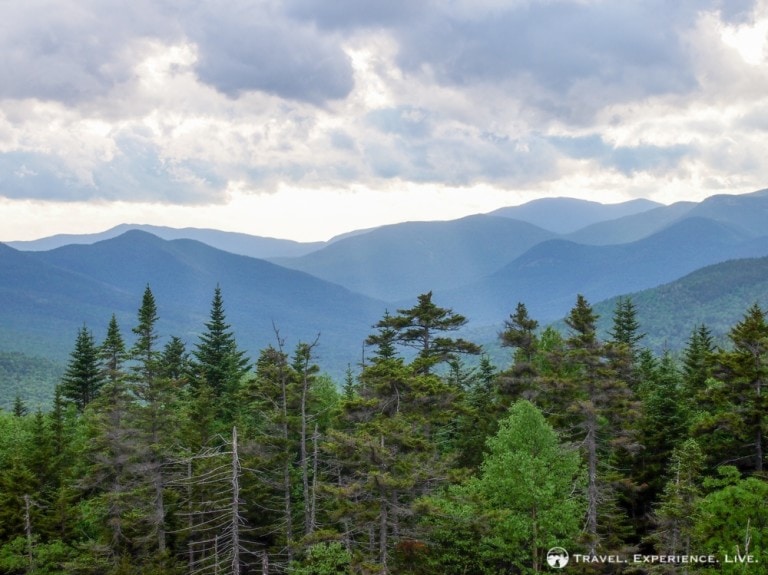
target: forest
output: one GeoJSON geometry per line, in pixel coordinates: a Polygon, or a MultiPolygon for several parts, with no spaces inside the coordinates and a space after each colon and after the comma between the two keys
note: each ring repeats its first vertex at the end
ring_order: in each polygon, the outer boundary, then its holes
{"type": "Polygon", "coordinates": [[[768,418],[768,320],[756,303],[729,329],[727,346],[716,346],[707,325],[694,328],[682,353],[650,351],[631,298],[618,298],[607,338],[597,337],[597,314],[585,298],[578,295],[561,331],[540,325],[520,302],[506,320],[498,340],[509,351],[507,365],[494,365],[479,345],[457,336],[467,318],[434,302],[431,291],[418,296],[413,306],[384,313],[366,340],[359,365],[350,365],[342,382],[323,374],[316,351],[322,336],[287,349],[279,326],[274,326],[274,342],[253,358],[247,357],[228,322],[222,289],[215,287],[207,322],[193,343],[156,329],[161,309],[147,285],[133,327],[120,326],[115,316],[104,318],[106,337],[98,342],[85,324],[74,336],[70,358],[49,409],[32,411],[18,398],[12,411],[0,411],[0,573],[109,575],[340,574],[524,574],[558,570],[547,563],[548,550],[561,547],[571,556],[566,571],[585,573],[768,573],[768,483],[764,467],[768,418]]]}

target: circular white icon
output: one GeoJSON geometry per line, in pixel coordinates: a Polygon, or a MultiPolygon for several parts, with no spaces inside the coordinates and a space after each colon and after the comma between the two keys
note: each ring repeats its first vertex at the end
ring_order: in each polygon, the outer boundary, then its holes
{"type": "Polygon", "coordinates": [[[546,559],[549,566],[553,568],[560,569],[564,568],[568,564],[569,560],[569,555],[567,551],[563,548],[559,547],[553,547],[548,551],[546,559]]]}

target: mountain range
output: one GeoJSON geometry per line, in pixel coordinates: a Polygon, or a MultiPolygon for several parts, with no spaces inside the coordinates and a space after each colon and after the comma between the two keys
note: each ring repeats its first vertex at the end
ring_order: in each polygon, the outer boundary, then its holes
{"type": "Polygon", "coordinates": [[[598,306],[609,305],[614,296],[635,292],[650,323],[649,338],[677,347],[684,341],[696,301],[692,299],[668,309],[662,306],[680,292],[675,281],[699,282],[695,291],[704,293],[706,283],[730,309],[748,306],[755,294],[728,281],[730,276],[758,286],[768,273],[763,257],[768,256],[768,189],[750,194],[713,196],[697,203],[685,202],[664,206],[642,200],[609,206],[562,197],[449,221],[404,223],[347,233],[325,242],[305,243],[193,228],[180,229],[125,225],[95,235],[55,236],[31,242],[0,243],[0,353],[20,352],[65,363],[78,329],[86,324],[99,340],[113,312],[126,333],[129,337],[144,288],[150,284],[159,306],[161,335],[180,335],[192,348],[205,325],[214,288],[221,287],[229,320],[241,346],[254,358],[260,349],[276,341],[275,327],[290,347],[299,340],[312,340],[320,333],[319,361],[323,369],[337,377],[361,359],[363,340],[383,313],[412,305],[418,294],[433,290],[435,302],[469,317],[469,332],[493,334],[519,301],[526,303],[532,316],[545,324],[565,316],[580,292],[598,306]],[[712,264],[736,266],[729,272],[709,271],[712,264]]]}
{"type": "Polygon", "coordinates": [[[360,343],[370,327],[384,312],[387,305],[304,273],[281,267],[266,261],[225,252],[194,240],[163,240],[145,232],[131,230],[117,237],[88,245],[75,244],[40,252],[23,252],[0,245],[0,295],[11,305],[0,308],[0,345],[10,351],[33,351],[64,359],[74,340],[76,330],[85,323],[99,339],[114,312],[127,335],[134,324],[141,295],[146,285],[150,285],[159,307],[158,331],[166,335],[176,335],[193,345],[207,320],[214,289],[217,285],[221,287],[231,323],[243,348],[252,354],[275,341],[274,325],[288,342],[313,340],[320,333],[320,357],[336,365],[358,360],[360,343]],[[350,357],[336,357],[337,352],[350,351],[350,357]]]}

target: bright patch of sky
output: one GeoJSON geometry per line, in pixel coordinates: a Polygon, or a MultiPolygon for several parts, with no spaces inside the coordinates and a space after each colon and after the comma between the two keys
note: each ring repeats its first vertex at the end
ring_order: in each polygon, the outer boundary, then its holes
{"type": "Polygon", "coordinates": [[[31,0],[0,5],[0,156],[0,241],[30,239],[56,233],[93,233],[124,222],[215,228],[310,241],[353,230],[407,220],[450,219],[548,196],[569,196],[611,203],[642,197],[666,203],[700,199],[718,193],[745,193],[766,187],[768,168],[761,152],[768,147],[768,0],[541,0],[436,2],[432,0],[238,0],[229,3],[138,0],[129,4],[102,0],[31,0]]]}

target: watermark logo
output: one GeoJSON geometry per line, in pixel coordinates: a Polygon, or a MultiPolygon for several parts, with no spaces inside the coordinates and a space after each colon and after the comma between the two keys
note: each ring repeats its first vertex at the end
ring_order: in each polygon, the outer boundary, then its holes
{"type": "Polygon", "coordinates": [[[549,566],[553,568],[560,569],[564,568],[568,564],[569,560],[569,555],[567,551],[563,548],[559,547],[553,547],[548,551],[546,559],[549,566]]]}

